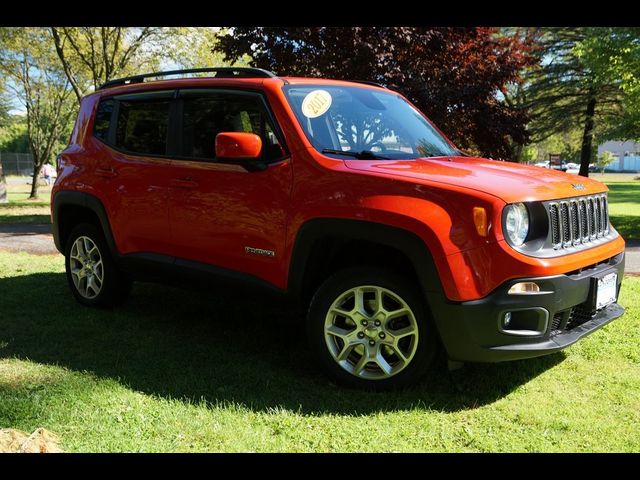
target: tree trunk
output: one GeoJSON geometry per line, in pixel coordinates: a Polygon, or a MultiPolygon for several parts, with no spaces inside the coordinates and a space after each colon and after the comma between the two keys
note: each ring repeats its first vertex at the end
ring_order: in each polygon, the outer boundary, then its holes
{"type": "Polygon", "coordinates": [[[524,148],[524,145],[520,144],[516,144],[513,148],[513,156],[511,160],[511,161],[518,162],[518,163],[522,161],[522,156],[524,148]]]}
{"type": "Polygon", "coordinates": [[[585,125],[582,140],[582,144],[580,160],[580,168],[579,175],[586,177],[589,177],[589,166],[591,161],[592,151],[593,132],[594,122],[594,118],[596,103],[596,98],[591,95],[587,103],[585,125]]]}
{"type": "Polygon", "coordinates": [[[34,167],[32,181],[32,186],[30,195],[29,199],[37,199],[38,197],[39,181],[40,170],[41,171],[43,165],[40,165],[36,163],[34,163],[34,167]]]}
{"type": "Polygon", "coordinates": [[[7,193],[6,183],[5,178],[3,172],[2,164],[0,162],[0,204],[8,202],[7,193]]]}

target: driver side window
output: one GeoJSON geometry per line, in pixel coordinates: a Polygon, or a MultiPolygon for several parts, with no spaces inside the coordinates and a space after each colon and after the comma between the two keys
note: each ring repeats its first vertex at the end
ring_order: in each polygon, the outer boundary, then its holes
{"type": "Polygon", "coordinates": [[[215,160],[215,139],[217,134],[221,132],[241,132],[254,133],[261,136],[263,144],[262,156],[268,162],[277,160],[284,155],[284,150],[264,110],[263,104],[258,96],[254,94],[223,92],[201,92],[188,90],[181,93],[182,111],[182,129],[180,137],[180,156],[197,159],[210,160],[215,160]]]}

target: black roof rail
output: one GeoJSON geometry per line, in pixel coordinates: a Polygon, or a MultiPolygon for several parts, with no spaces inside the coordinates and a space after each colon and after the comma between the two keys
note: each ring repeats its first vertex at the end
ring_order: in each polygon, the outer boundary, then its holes
{"type": "Polygon", "coordinates": [[[260,68],[244,67],[217,67],[215,68],[198,68],[149,73],[120,78],[108,81],[101,85],[97,90],[100,90],[112,87],[136,83],[143,83],[146,78],[160,77],[172,75],[196,73],[216,73],[215,78],[231,78],[235,77],[248,78],[273,78],[277,76],[274,73],[260,68]]]}

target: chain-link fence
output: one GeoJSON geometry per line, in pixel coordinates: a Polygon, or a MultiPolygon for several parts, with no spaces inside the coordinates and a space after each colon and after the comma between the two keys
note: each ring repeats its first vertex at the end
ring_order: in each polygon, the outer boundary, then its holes
{"type": "Polygon", "coordinates": [[[14,175],[31,176],[33,173],[33,158],[31,154],[27,153],[16,153],[0,152],[0,163],[2,164],[4,175],[14,175]]]}

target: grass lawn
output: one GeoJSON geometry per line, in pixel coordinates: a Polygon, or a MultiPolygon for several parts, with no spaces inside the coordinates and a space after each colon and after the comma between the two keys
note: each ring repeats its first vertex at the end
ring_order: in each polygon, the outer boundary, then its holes
{"type": "Polygon", "coordinates": [[[626,239],[640,239],[640,181],[636,180],[634,181],[606,181],[609,188],[609,205],[610,221],[622,236],[626,239]]]}
{"type": "Polygon", "coordinates": [[[12,182],[7,185],[8,197],[9,202],[5,204],[0,204],[0,223],[50,223],[50,198],[51,186],[40,185],[39,190],[39,199],[35,200],[29,199],[31,185],[26,183],[26,179],[17,183],[12,182]]]}
{"type": "Polygon", "coordinates": [[[640,278],[626,277],[620,302],[628,309],[626,315],[561,353],[532,360],[490,365],[469,365],[456,372],[439,371],[430,374],[417,388],[404,392],[377,394],[341,389],[330,384],[313,366],[296,325],[281,319],[279,311],[250,296],[224,292],[213,295],[138,283],[128,304],[113,311],[90,310],[74,303],[63,275],[63,257],[0,253],[0,426],[30,432],[41,426],[57,433],[65,451],[571,451],[640,451],[640,278]]]}

